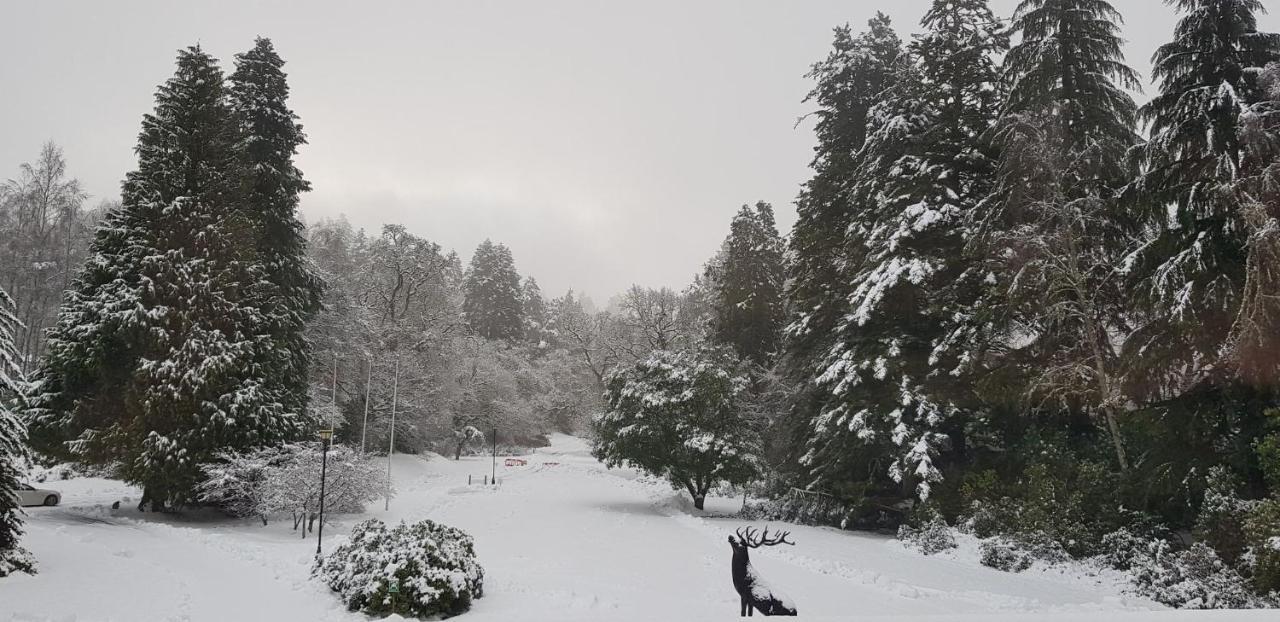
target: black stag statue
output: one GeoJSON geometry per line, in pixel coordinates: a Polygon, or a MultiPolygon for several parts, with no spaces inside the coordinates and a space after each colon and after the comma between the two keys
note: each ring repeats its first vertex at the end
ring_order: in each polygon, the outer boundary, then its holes
{"type": "Polygon", "coordinates": [[[765,616],[777,615],[786,616],[797,616],[795,605],[785,595],[770,586],[758,573],[751,564],[748,549],[781,544],[795,545],[786,539],[790,532],[783,532],[770,537],[767,526],[762,533],[747,526],[736,531],[737,537],[729,536],[728,540],[733,550],[732,567],[731,565],[733,586],[740,596],[740,616],[752,616],[755,609],[765,616]]]}

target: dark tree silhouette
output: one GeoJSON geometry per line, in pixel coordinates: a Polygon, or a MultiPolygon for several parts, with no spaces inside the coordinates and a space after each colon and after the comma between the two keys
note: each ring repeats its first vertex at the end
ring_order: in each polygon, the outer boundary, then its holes
{"type": "Polygon", "coordinates": [[[776,615],[789,616],[798,615],[794,605],[785,595],[773,588],[759,575],[750,562],[748,549],[781,544],[795,545],[786,539],[789,533],[784,531],[770,538],[767,526],[762,533],[747,526],[736,531],[737,537],[729,536],[728,540],[733,550],[731,569],[734,588],[739,593],[741,606],[740,617],[752,616],[755,609],[766,616],[776,615]]]}

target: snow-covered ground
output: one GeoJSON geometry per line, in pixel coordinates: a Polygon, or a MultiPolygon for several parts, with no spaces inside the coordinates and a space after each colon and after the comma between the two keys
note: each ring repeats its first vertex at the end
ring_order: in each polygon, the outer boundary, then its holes
{"type": "MultiPolygon", "coordinates": [[[[368,516],[390,522],[430,518],[471,532],[486,573],[485,595],[462,621],[579,620],[696,620],[737,618],[738,602],[730,581],[728,534],[746,522],[726,517],[738,508],[738,499],[709,499],[707,512],[695,512],[685,500],[664,485],[624,470],[607,471],[577,438],[555,436],[551,446],[527,457],[527,466],[505,467],[498,458],[499,488],[466,485],[468,474],[479,478],[490,471],[490,458],[394,457],[396,493],[387,512],[379,501],[364,516],[343,516],[325,528],[325,550],[331,549],[353,523],[368,516]]],[[[327,588],[308,577],[316,539],[301,540],[287,519],[270,523],[142,514],[132,509],[139,491],[115,481],[87,478],[46,484],[63,492],[63,507],[29,509],[25,543],[38,560],[40,575],[0,579],[0,620],[191,620],[198,621],[369,620],[344,610],[327,588]],[[127,499],[120,510],[109,510],[111,502],[127,499]]],[[[802,617],[854,617],[903,615],[922,620],[1190,620],[1273,620],[1276,612],[1173,612],[1125,593],[1115,577],[1049,569],[1011,575],[979,566],[973,546],[946,556],[924,557],[887,538],[822,528],[790,527],[796,546],[752,550],[753,565],[772,583],[793,597],[802,617]]]]}

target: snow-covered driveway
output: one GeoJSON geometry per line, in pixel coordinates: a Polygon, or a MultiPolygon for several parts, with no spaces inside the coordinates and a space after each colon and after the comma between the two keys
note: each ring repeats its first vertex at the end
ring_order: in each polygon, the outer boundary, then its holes
{"type": "MultiPolygon", "coordinates": [[[[713,516],[732,513],[738,500],[709,499],[706,515],[696,515],[677,493],[628,471],[605,471],[577,438],[555,436],[552,446],[527,457],[528,466],[498,467],[501,487],[466,486],[467,476],[489,473],[490,459],[395,456],[397,493],[388,512],[377,502],[366,515],[392,521],[431,518],[472,532],[486,574],[485,595],[463,619],[495,621],[645,619],[735,619],[739,606],[729,578],[730,548],[725,537],[744,522],[713,516]]],[[[48,484],[64,492],[64,508],[30,508],[26,543],[40,562],[40,575],[0,580],[0,620],[367,620],[343,610],[323,586],[307,578],[315,538],[301,541],[286,522],[214,521],[138,514],[127,501],[119,511],[107,509],[114,500],[138,498],[136,490],[109,480],[86,479],[48,484]]],[[[974,551],[963,548],[951,557],[923,557],[886,538],[819,528],[792,527],[795,546],[751,551],[756,568],[793,598],[804,618],[904,614],[985,620],[1000,612],[1037,620],[1186,619],[1172,612],[1136,613],[1155,604],[1123,595],[1114,580],[1060,572],[1001,573],[976,564],[974,551]]],[[[347,516],[326,528],[327,550],[361,517],[347,516]]],[[[1266,620],[1266,613],[1240,616],[1266,620]]]]}

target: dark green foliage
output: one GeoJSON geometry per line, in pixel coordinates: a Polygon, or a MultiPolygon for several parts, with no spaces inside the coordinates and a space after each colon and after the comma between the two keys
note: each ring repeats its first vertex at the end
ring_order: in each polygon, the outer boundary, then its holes
{"type": "Polygon", "coordinates": [[[871,491],[893,495],[912,490],[923,499],[942,477],[940,455],[949,448],[963,453],[959,403],[972,402],[969,392],[953,373],[962,353],[944,346],[971,279],[964,224],[989,192],[996,161],[981,136],[996,118],[998,99],[996,59],[1007,46],[1001,27],[984,0],[936,3],[921,23],[927,30],[912,43],[893,80],[869,114],[866,141],[857,156],[847,198],[852,215],[837,265],[850,293],[836,305],[843,315],[835,326],[835,342],[823,357],[815,382],[823,405],[812,421],[805,461],[819,487],[865,481],[871,491]]]}
{"type": "Polygon", "coordinates": [[[37,375],[31,414],[32,439],[42,451],[94,464],[117,464],[125,480],[144,486],[144,500],[157,507],[188,502],[201,475],[199,466],[219,450],[252,448],[297,438],[308,426],[307,418],[284,404],[298,404],[294,390],[270,371],[285,358],[296,362],[298,357],[262,327],[274,325],[273,285],[258,255],[259,211],[245,199],[238,119],[229,104],[222,73],[214,59],[196,46],[179,52],[176,75],[158,88],[154,113],[145,115],[137,149],[138,168],[126,176],[122,205],[107,214],[95,237],[86,266],[67,295],[50,338],[48,355],[37,375]]]}
{"type": "Polygon", "coordinates": [[[1238,485],[1232,472],[1224,468],[1212,468],[1206,480],[1206,488],[1195,525],[1195,534],[1198,540],[1209,546],[1228,564],[1235,564],[1246,550],[1245,523],[1256,504],[1240,499],[1236,490],[1238,485]]]}
{"type": "Polygon", "coordinates": [[[868,23],[868,31],[855,37],[847,25],[836,29],[832,50],[824,61],[814,64],[807,76],[817,82],[805,101],[816,104],[818,146],[812,164],[814,175],[805,185],[796,203],[797,220],[789,239],[792,260],[788,265],[788,318],[786,354],[791,372],[804,379],[814,374],[836,321],[846,287],[836,273],[843,235],[852,213],[845,198],[845,185],[853,176],[854,156],[866,141],[868,112],[895,77],[903,53],[902,44],[886,16],[879,14],[868,23]]]}
{"type": "Polygon", "coordinates": [[[20,469],[24,469],[29,457],[25,437],[25,428],[14,406],[20,406],[23,399],[22,375],[15,340],[20,325],[14,313],[14,302],[4,290],[0,288],[0,578],[16,572],[34,573],[34,563],[27,552],[19,545],[19,538],[22,534],[21,512],[14,494],[19,484],[20,469]]]}
{"type": "Polygon", "coordinates": [[[1070,152],[1096,152],[1099,170],[1124,171],[1115,165],[1123,156],[1127,148],[1138,141],[1136,130],[1136,104],[1124,89],[1138,89],[1139,76],[1124,63],[1119,26],[1122,17],[1112,4],[1104,0],[1022,0],[1015,13],[1011,27],[1021,38],[1005,58],[1004,72],[1008,91],[1005,112],[1013,114],[1024,113],[1051,114],[1061,124],[1070,152]]]}
{"type": "Polygon", "coordinates": [[[717,258],[705,271],[712,288],[712,329],[715,341],[731,346],[741,358],[766,368],[775,356],[781,335],[783,316],[783,242],[776,228],[772,206],[764,202],[758,202],[753,209],[744,205],[733,219],[729,236],[724,242],[717,258]]]}
{"type": "Polygon", "coordinates": [[[1252,578],[1255,588],[1262,594],[1274,592],[1280,593],[1280,498],[1271,498],[1261,502],[1254,507],[1245,520],[1244,529],[1245,538],[1253,557],[1252,568],[1252,578]]]}
{"type": "Polygon", "coordinates": [[[758,433],[741,412],[741,398],[748,382],[739,362],[730,352],[718,350],[670,352],[658,351],[633,365],[615,368],[605,379],[608,410],[596,419],[593,455],[611,467],[629,465],[666,479],[674,488],[689,492],[697,509],[702,509],[706,494],[719,483],[740,484],[752,481],[760,475],[758,433]]]}
{"type": "Polygon", "coordinates": [[[296,116],[287,104],[289,90],[281,59],[269,39],[259,38],[252,49],[236,56],[236,69],[229,78],[229,101],[238,127],[237,164],[242,172],[241,198],[254,228],[257,259],[270,286],[264,287],[259,304],[270,321],[267,327],[276,343],[279,362],[265,367],[269,375],[264,382],[281,387],[286,412],[302,413],[306,410],[309,350],[303,334],[307,323],[320,311],[323,283],[308,260],[303,226],[296,214],[300,194],[311,188],[293,162],[297,149],[307,141],[296,116]]]}
{"type": "Polygon", "coordinates": [[[523,335],[524,321],[521,284],[511,252],[506,246],[486,240],[476,249],[465,277],[463,311],[465,318],[475,333],[488,339],[503,340],[517,340],[523,335]]]}
{"type": "Polygon", "coordinates": [[[347,541],[316,563],[312,573],[326,582],[340,597],[349,610],[382,617],[394,614],[412,618],[452,617],[467,612],[475,599],[483,595],[483,570],[476,561],[472,537],[461,530],[426,520],[410,525],[402,524],[389,529],[379,520],[371,519],[354,526],[347,541]]]}
{"type": "Polygon", "coordinates": [[[1261,0],[1170,0],[1183,14],[1172,39],[1153,55],[1153,77],[1160,81],[1160,93],[1140,110],[1152,138],[1139,150],[1144,171],[1132,184],[1131,193],[1142,208],[1151,236],[1132,257],[1134,287],[1152,317],[1129,343],[1140,354],[1154,386],[1141,388],[1154,392],[1185,374],[1221,376],[1227,371],[1218,361],[1244,295],[1248,236],[1243,198],[1236,191],[1241,178],[1249,174],[1243,120],[1265,96],[1258,79],[1262,68],[1280,59],[1280,35],[1257,31],[1257,15],[1264,10],[1261,0]]]}

